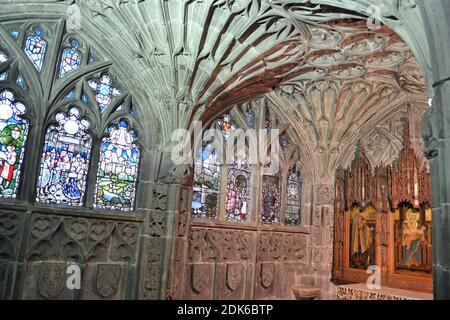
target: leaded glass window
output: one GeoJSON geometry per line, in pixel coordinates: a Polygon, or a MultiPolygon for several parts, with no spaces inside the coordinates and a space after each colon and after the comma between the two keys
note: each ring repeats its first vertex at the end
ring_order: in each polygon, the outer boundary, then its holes
{"type": "Polygon", "coordinates": [[[34,30],[34,36],[29,36],[26,41],[24,50],[26,54],[37,70],[41,71],[43,64],[46,51],[47,43],[43,38],[42,40],[43,33],[42,29],[37,26],[34,30]]]}
{"type": "Polygon", "coordinates": [[[252,129],[254,129],[256,125],[256,116],[253,110],[249,109],[246,112],[245,117],[246,115],[246,119],[248,126],[252,129]]]}
{"type": "Polygon", "coordinates": [[[92,80],[88,81],[90,88],[95,92],[95,98],[101,113],[108,107],[111,102],[113,97],[119,96],[122,93],[118,89],[113,86],[112,80],[109,75],[105,74],[100,77],[99,82],[92,80]]]}
{"type": "Polygon", "coordinates": [[[205,143],[200,151],[200,159],[196,160],[194,167],[194,184],[193,191],[192,212],[195,217],[208,218],[213,218],[211,219],[217,218],[219,197],[219,186],[220,166],[217,160],[217,155],[212,143],[205,143]]]}
{"type": "Polygon", "coordinates": [[[10,29],[10,34],[13,39],[17,40],[19,35],[19,31],[16,29],[12,29],[11,31],[10,29]]]}
{"type": "Polygon", "coordinates": [[[71,90],[65,95],[64,99],[66,100],[73,99],[75,98],[75,94],[73,90],[71,90]]]}
{"type": "Polygon", "coordinates": [[[299,225],[300,223],[301,202],[302,190],[302,185],[301,174],[299,170],[295,166],[288,172],[287,190],[286,205],[285,224],[288,225],[299,225]]]}
{"type": "Polygon", "coordinates": [[[280,184],[280,180],[279,176],[263,176],[262,191],[262,206],[261,219],[262,223],[267,224],[280,224],[280,205],[281,201],[280,184]]]}
{"type": "Polygon", "coordinates": [[[18,190],[26,140],[28,134],[29,126],[28,122],[22,116],[26,110],[25,106],[21,102],[16,102],[13,92],[8,90],[4,90],[0,92],[0,198],[15,198],[18,190]]]}
{"type": "Polygon", "coordinates": [[[16,84],[22,88],[25,88],[26,84],[25,85],[25,81],[22,75],[20,73],[17,77],[16,82],[16,84]]]}
{"type": "MultiPolygon", "coordinates": [[[[8,57],[7,56],[4,52],[0,51],[0,64],[6,61],[7,61],[8,57]]],[[[7,72],[2,72],[4,73],[0,73],[0,81],[2,81],[6,80],[8,76],[7,72]]]]}
{"type": "Polygon", "coordinates": [[[227,197],[226,204],[226,214],[227,220],[234,221],[246,221],[248,218],[250,204],[251,184],[251,175],[248,164],[239,162],[229,167],[228,172],[227,197]]]}
{"type": "Polygon", "coordinates": [[[74,40],[71,41],[71,48],[64,49],[62,55],[60,64],[59,75],[61,77],[79,68],[81,61],[81,54],[78,49],[79,43],[78,45],[78,41],[74,39],[74,40]]]}
{"type": "Polygon", "coordinates": [[[137,136],[136,132],[129,130],[127,121],[120,121],[118,125],[109,127],[109,135],[102,140],[100,159],[97,177],[95,206],[99,208],[129,211],[133,209],[135,196],[140,152],[138,147],[135,143],[137,136]]]}
{"type": "Polygon", "coordinates": [[[227,139],[233,131],[234,130],[236,129],[236,126],[231,116],[232,115],[226,114],[223,116],[224,117],[217,120],[217,124],[221,131],[225,139],[227,139]]]}
{"type": "Polygon", "coordinates": [[[58,124],[49,126],[46,133],[40,168],[37,190],[37,201],[44,203],[60,204],[72,206],[81,206],[83,203],[87,180],[87,175],[90,159],[92,141],[92,137],[87,131],[90,125],[88,121],[81,118],[79,110],[75,108],[71,108],[68,114],[58,113],[55,118],[58,124]]]}

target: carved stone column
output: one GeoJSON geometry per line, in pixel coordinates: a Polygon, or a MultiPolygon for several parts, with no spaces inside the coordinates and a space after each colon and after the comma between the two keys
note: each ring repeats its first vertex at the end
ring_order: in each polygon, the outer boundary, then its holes
{"type": "Polygon", "coordinates": [[[423,120],[422,128],[425,145],[425,153],[431,164],[433,231],[433,283],[435,299],[450,299],[450,175],[450,55],[450,36],[448,32],[450,25],[448,18],[450,14],[450,3],[446,0],[434,0],[425,2],[418,1],[426,26],[430,50],[430,60],[432,72],[431,76],[434,93],[432,109],[427,112],[423,120]]]}
{"type": "Polygon", "coordinates": [[[154,164],[152,168],[148,168],[150,175],[149,180],[156,176],[155,182],[149,181],[145,191],[149,204],[145,218],[144,233],[142,237],[143,244],[141,258],[140,288],[139,298],[152,300],[157,299],[167,299],[170,279],[169,277],[172,265],[172,252],[176,231],[177,218],[180,219],[180,204],[185,202],[185,195],[181,187],[187,173],[185,166],[174,166],[171,161],[169,153],[162,153],[154,151],[149,157],[149,162],[154,164]],[[155,164],[161,163],[159,169],[155,164]]]}
{"type": "Polygon", "coordinates": [[[311,239],[311,263],[316,275],[316,282],[315,286],[320,287],[322,292],[321,299],[334,299],[334,287],[330,281],[333,261],[333,241],[334,219],[334,202],[335,196],[333,184],[319,184],[314,187],[314,208],[312,216],[311,239]]]}

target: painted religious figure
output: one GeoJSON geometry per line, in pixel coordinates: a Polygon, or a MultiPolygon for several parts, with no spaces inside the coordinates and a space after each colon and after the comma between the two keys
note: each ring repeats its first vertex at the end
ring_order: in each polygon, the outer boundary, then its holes
{"type": "Polygon", "coordinates": [[[396,210],[394,217],[396,242],[395,251],[396,266],[397,270],[431,273],[432,267],[431,227],[431,209],[418,209],[407,207],[396,210]]]}
{"type": "Polygon", "coordinates": [[[129,129],[128,122],[121,120],[117,126],[111,126],[109,129],[109,136],[104,138],[102,143],[99,167],[97,178],[97,186],[95,206],[101,208],[125,211],[129,211],[133,209],[138,171],[139,161],[139,149],[135,142],[137,138],[137,133],[129,129]]]}
{"type": "Polygon", "coordinates": [[[201,218],[209,218],[213,219],[217,217],[218,207],[218,198],[220,167],[217,158],[217,152],[211,143],[206,143],[199,149],[200,158],[195,160],[194,169],[194,181],[192,207],[192,212],[193,216],[201,218]]]}
{"type": "Polygon", "coordinates": [[[414,213],[412,209],[408,209],[405,215],[407,219],[403,222],[402,235],[403,257],[403,265],[419,265],[422,261],[422,244],[425,239],[425,233],[426,227],[424,226],[419,227],[419,213],[414,213]]]}
{"type": "Polygon", "coordinates": [[[19,102],[16,102],[13,92],[8,90],[0,91],[0,198],[15,198],[19,184],[21,167],[24,154],[24,149],[29,126],[27,121],[21,117],[26,111],[25,106],[19,102]]]}
{"type": "Polygon", "coordinates": [[[280,224],[280,202],[281,196],[280,191],[279,176],[263,176],[262,204],[261,221],[265,224],[280,224]]]}
{"type": "Polygon", "coordinates": [[[239,174],[235,177],[230,177],[233,182],[228,186],[227,191],[227,203],[226,207],[227,213],[227,219],[233,221],[244,221],[247,219],[248,207],[248,178],[243,175],[247,172],[242,173],[244,174],[239,174]]]}
{"type": "Polygon", "coordinates": [[[41,160],[41,165],[38,183],[37,201],[44,203],[65,204],[63,205],[80,206],[83,204],[87,173],[90,159],[90,150],[92,142],[92,138],[86,131],[89,127],[89,122],[81,118],[78,109],[71,108],[68,115],[60,113],[55,116],[58,125],[52,125],[48,128],[41,160]]]}
{"type": "Polygon", "coordinates": [[[374,210],[370,207],[365,210],[358,206],[353,206],[351,213],[351,231],[350,254],[350,266],[353,268],[362,268],[364,269],[371,265],[375,264],[375,249],[374,236],[375,226],[370,222],[374,210]]]}

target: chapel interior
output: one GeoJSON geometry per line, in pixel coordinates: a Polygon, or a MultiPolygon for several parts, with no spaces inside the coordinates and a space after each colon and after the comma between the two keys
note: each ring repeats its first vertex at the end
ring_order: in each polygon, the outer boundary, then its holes
{"type": "Polygon", "coordinates": [[[450,153],[450,67],[449,2],[445,0],[86,0],[0,0],[0,300],[309,300],[413,300],[450,299],[450,164],[445,156],[450,153]],[[225,143],[233,140],[237,132],[259,132],[267,135],[247,140],[230,163],[222,161],[232,150],[217,150],[209,133],[214,129],[225,143]],[[173,133],[182,131],[192,144],[193,161],[177,163],[173,155],[180,141],[173,133]],[[275,160],[254,163],[245,157],[256,150],[265,157],[276,155],[277,169],[273,169],[275,160]],[[78,285],[68,286],[71,270],[82,270],[78,285]]]}

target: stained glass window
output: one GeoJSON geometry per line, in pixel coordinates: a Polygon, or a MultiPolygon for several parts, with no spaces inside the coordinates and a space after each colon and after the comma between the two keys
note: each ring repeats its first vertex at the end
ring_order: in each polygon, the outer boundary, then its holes
{"type": "Polygon", "coordinates": [[[17,85],[23,88],[25,88],[25,81],[22,75],[19,74],[17,77],[16,81],[17,85]]]}
{"type": "Polygon", "coordinates": [[[236,127],[232,118],[231,115],[227,114],[226,113],[223,117],[218,120],[217,119],[217,124],[220,129],[221,130],[224,137],[226,140],[228,138],[232,131],[236,129],[236,127]]]}
{"type": "Polygon", "coordinates": [[[192,212],[194,216],[204,218],[216,218],[218,210],[219,186],[220,167],[217,160],[217,155],[212,143],[205,143],[200,151],[200,159],[196,160],[194,166],[194,184],[193,191],[192,212]]]}
{"type": "Polygon", "coordinates": [[[96,197],[95,206],[104,209],[112,209],[125,211],[129,211],[133,209],[138,171],[139,159],[139,147],[134,143],[137,138],[137,134],[133,131],[128,130],[128,123],[125,121],[120,121],[118,126],[113,126],[109,128],[109,136],[104,138],[102,142],[96,190],[96,197]]]}
{"type": "Polygon", "coordinates": [[[79,68],[81,61],[81,54],[78,49],[79,44],[76,40],[72,40],[71,43],[71,48],[64,49],[62,54],[60,66],[59,75],[61,77],[79,68]]]}
{"type": "Polygon", "coordinates": [[[98,104],[100,111],[103,112],[108,106],[112,102],[112,97],[121,95],[121,93],[119,90],[113,87],[112,80],[107,74],[101,76],[99,82],[92,80],[88,82],[90,87],[94,91],[96,100],[98,104]]]}
{"type": "MultiPolygon", "coordinates": [[[[6,61],[7,61],[8,57],[7,56],[4,52],[0,51],[0,64],[6,61]]],[[[2,72],[4,73],[0,73],[0,81],[6,80],[7,78],[7,72],[2,72]]]]}
{"type": "Polygon", "coordinates": [[[41,71],[45,55],[47,43],[42,37],[43,36],[43,32],[41,28],[34,28],[34,36],[29,36],[26,41],[24,51],[38,71],[41,71]]]}
{"type": "Polygon", "coordinates": [[[88,59],[88,63],[92,63],[96,61],[97,61],[96,55],[95,57],[91,52],[88,59]]]}
{"type": "Polygon", "coordinates": [[[92,142],[92,137],[86,132],[90,125],[88,121],[80,117],[79,109],[71,108],[68,114],[58,113],[55,118],[58,124],[49,126],[46,134],[44,147],[41,159],[40,172],[37,189],[37,202],[59,204],[74,206],[81,206],[83,203],[92,142]]]}
{"type": "Polygon", "coordinates": [[[27,121],[21,117],[25,113],[26,109],[22,103],[16,102],[13,92],[8,90],[0,91],[0,198],[15,198],[18,190],[21,169],[28,130],[29,126],[27,121]]]}
{"type": "Polygon", "coordinates": [[[280,178],[277,176],[263,176],[262,191],[262,208],[261,219],[262,223],[267,224],[279,224],[280,220],[280,205],[281,201],[280,184],[280,178]]]}
{"type": "Polygon", "coordinates": [[[66,95],[64,98],[65,100],[72,99],[75,97],[75,94],[73,90],[70,90],[66,95]]]}
{"type": "Polygon", "coordinates": [[[10,33],[11,37],[17,40],[19,35],[19,31],[17,29],[14,29],[10,30],[10,33]]]}
{"type": "Polygon", "coordinates": [[[247,123],[250,128],[254,129],[256,124],[256,117],[254,112],[250,109],[246,111],[246,119],[247,123]]]}
{"type": "Polygon", "coordinates": [[[228,172],[227,197],[226,206],[226,214],[227,220],[240,222],[242,221],[246,221],[248,217],[249,211],[251,188],[250,181],[251,174],[248,165],[245,163],[236,163],[229,167],[228,172]]]}
{"type": "Polygon", "coordinates": [[[300,223],[301,198],[302,194],[302,186],[301,173],[294,166],[289,172],[288,176],[287,195],[286,200],[286,204],[285,225],[299,225],[300,223]]]}
{"type": "Polygon", "coordinates": [[[89,105],[89,99],[88,95],[84,93],[85,94],[83,94],[81,99],[83,103],[86,103],[84,104],[89,105]]]}

